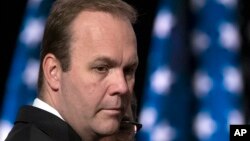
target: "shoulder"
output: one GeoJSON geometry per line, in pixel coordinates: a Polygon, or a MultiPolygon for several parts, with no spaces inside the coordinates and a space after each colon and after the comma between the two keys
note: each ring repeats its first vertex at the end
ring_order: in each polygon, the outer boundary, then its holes
{"type": "Polygon", "coordinates": [[[5,141],[52,141],[52,139],[46,134],[34,125],[29,123],[18,123],[20,124],[16,124],[12,129],[5,141]]]}
{"type": "Polygon", "coordinates": [[[13,127],[6,139],[5,141],[52,141],[51,137],[49,136],[38,126],[40,122],[44,121],[43,118],[43,117],[47,117],[46,112],[31,106],[23,106],[19,111],[17,118],[13,127]]]}
{"type": "Polygon", "coordinates": [[[71,126],[64,121],[58,117],[48,112],[38,108],[30,106],[26,106],[20,109],[17,119],[14,126],[8,136],[6,140],[7,141],[60,141],[64,141],[81,140],[80,136],[71,128],[71,126]]]}

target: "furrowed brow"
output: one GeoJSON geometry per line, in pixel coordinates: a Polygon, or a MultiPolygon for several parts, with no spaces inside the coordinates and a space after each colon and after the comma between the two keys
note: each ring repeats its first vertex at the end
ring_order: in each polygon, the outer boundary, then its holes
{"type": "Polygon", "coordinates": [[[110,58],[103,56],[97,58],[92,62],[101,62],[106,63],[112,66],[118,65],[116,64],[118,63],[114,60],[110,58]]]}

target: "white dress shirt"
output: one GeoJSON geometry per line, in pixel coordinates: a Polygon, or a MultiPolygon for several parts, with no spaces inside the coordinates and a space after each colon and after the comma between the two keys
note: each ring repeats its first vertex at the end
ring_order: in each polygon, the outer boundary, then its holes
{"type": "Polygon", "coordinates": [[[60,118],[63,120],[64,120],[57,110],[52,107],[48,104],[38,98],[35,98],[35,99],[32,106],[36,107],[51,113],[60,118]]]}

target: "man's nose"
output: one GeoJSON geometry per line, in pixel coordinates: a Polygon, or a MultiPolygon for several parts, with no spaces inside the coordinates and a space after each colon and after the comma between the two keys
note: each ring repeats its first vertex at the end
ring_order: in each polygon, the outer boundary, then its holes
{"type": "Polygon", "coordinates": [[[119,71],[119,73],[118,71],[114,77],[114,82],[113,80],[114,84],[114,90],[115,88],[114,94],[121,94],[119,95],[123,94],[121,95],[126,94],[128,94],[129,90],[128,83],[124,75],[124,73],[119,71]]]}

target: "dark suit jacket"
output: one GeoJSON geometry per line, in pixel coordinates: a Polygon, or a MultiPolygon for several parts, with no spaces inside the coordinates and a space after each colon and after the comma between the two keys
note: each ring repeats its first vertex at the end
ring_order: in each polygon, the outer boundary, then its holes
{"type": "Polygon", "coordinates": [[[16,121],[14,126],[8,136],[6,140],[7,141],[81,141],[80,137],[79,136],[66,122],[54,115],[48,112],[38,108],[31,106],[25,106],[20,109],[20,110],[16,121]]]}

